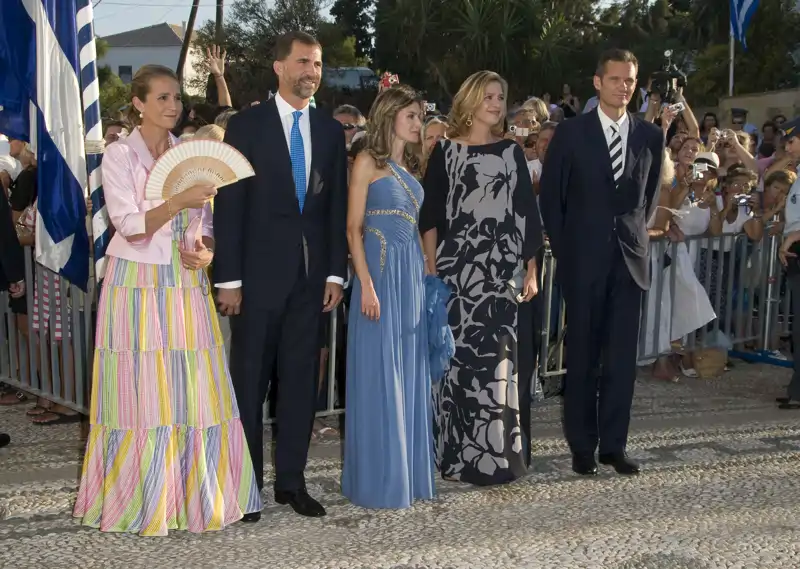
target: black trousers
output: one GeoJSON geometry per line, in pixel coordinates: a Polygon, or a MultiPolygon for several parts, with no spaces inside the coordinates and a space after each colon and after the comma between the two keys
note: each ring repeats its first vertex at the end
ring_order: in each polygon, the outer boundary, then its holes
{"type": "Polygon", "coordinates": [[[787,287],[791,293],[792,305],[790,309],[792,320],[791,338],[793,359],[793,374],[789,385],[787,389],[787,396],[794,401],[800,401],[800,324],[794,322],[795,317],[794,306],[796,306],[795,302],[800,299],[800,275],[792,275],[786,277],[787,287]]]}
{"type": "Polygon", "coordinates": [[[319,358],[319,320],[322,308],[324,282],[314,283],[307,279],[302,266],[297,271],[297,281],[289,296],[275,308],[255,308],[245,300],[241,314],[231,319],[232,340],[230,370],[242,422],[254,468],[259,489],[263,488],[264,443],[263,438],[263,405],[271,384],[276,380],[276,397],[275,490],[282,491],[298,490],[305,487],[304,471],[306,465],[314,417],[318,378],[315,374],[319,358]]]}
{"type": "Polygon", "coordinates": [[[574,282],[565,290],[567,330],[566,378],[564,392],[564,431],[572,453],[593,453],[599,447],[600,453],[614,453],[624,451],[627,440],[636,374],[637,350],[643,290],[633,281],[618,245],[614,239],[606,274],[594,279],[587,279],[574,282]],[[597,373],[602,362],[602,374],[597,373]]]}

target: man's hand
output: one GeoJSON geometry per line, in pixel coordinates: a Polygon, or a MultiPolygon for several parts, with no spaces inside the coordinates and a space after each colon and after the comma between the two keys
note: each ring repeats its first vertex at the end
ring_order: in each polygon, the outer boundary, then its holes
{"type": "Polygon", "coordinates": [[[221,314],[227,316],[237,315],[240,314],[242,298],[241,288],[228,289],[226,288],[217,288],[217,302],[218,308],[221,314]]]}
{"type": "Polygon", "coordinates": [[[12,298],[19,298],[25,295],[25,281],[23,280],[16,283],[11,283],[9,286],[9,291],[12,298]]]}
{"type": "Polygon", "coordinates": [[[343,299],[343,288],[341,284],[330,282],[326,282],[323,303],[323,312],[329,312],[336,308],[343,299]]]}

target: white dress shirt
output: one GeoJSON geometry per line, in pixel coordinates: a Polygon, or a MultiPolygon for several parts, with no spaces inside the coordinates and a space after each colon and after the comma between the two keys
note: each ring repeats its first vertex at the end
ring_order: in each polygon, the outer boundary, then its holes
{"type": "MultiPolygon", "coordinates": [[[[283,127],[286,143],[287,153],[291,148],[291,132],[294,122],[293,113],[299,110],[302,114],[299,119],[299,127],[301,135],[303,139],[306,176],[307,185],[311,175],[311,170],[312,150],[309,111],[309,107],[308,103],[303,109],[295,109],[279,93],[274,96],[279,116],[283,127]]],[[[219,283],[215,286],[218,288],[240,288],[242,285],[242,281],[231,281],[233,282],[219,283]]],[[[334,283],[344,286],[344,279],[336,276],[329,276],[326,281],[334,283]]]]}
{"type": "Polygon", "coordinates": [[[599,106],[597,110],[606,140],[607,146],[610,146],[615,131],[612,125],[616,125],[618,131],[621,138],[622,160],[622,168],[624,172],[625,165],[628,137],[630,125],[627,119],[627,113],[624,113],[621,118],[616,121],[608,117],[599,106]]]}

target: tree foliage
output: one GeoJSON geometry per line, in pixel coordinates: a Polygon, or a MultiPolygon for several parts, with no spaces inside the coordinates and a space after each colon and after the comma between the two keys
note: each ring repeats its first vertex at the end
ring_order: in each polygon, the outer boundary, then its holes
{"type": "Polygon", "coordinates": [[[330,10],[336,24],[338,24],[345,35],[353,38],[356,57],[365,58],[371,57],[372,51],[372,31],[373,19],[372,15],[374,0],[336,0],[330,10]]]}
{"type": "MultiPolygon", "coordinates": [[[[589,0],[377,0],[375,19],[375,66],[400,74],[401,78],[426,89],[435,96],[447,98],[471,72],[481,69],[496,70],[509,80],[512,99],[545,92],[558,93],[566,82],[583,98],[593,95],[591,80],[600,51],[614,46],[633,50],[640,62],[640,79],[644,84],[648,75],[664,66],[664,50],[673,50],[673,61],[689,75],[688,91],[700,103],[716,102],[717,97],[727,94],[727,45],[729,25],[728,1],[716,0],[626,0],[611,4],[589,0]]],[[[800,22],[793,0],[761,0],[747,33],[748,51],[736,46],[736,92],[758,92],[797,84],[797,68],[789,52],[797,43],[793,32],[800,22]]]]}
{"type": "MultiPolygon", "coordinates": [[[[325,20],[321,14],[324,0],[279,0],[269,3],[259,0],[235,0],[231,6],[231,11],[224,24],[225,47],[227,51],[227,66],[226,77],[235,107],[264,99],[268,91],[276,91],[277,79],[273,70],[273,51],[276,38],[289,31],[301,30],[315,35],[323,46],[323,63],[327,66],[352,66],[366,63],[365,59],[358,56],[354,37],[347,35],[339,25],[325,20]]],[[[208,20],[197,31],[196,46],[204,53],[206,47],[215,42],[215,24],[208,20]]],[[[204,62],[197,62],[201,72],[199,80],[203,89],[208,85],[204,62]]]]}
{"type": "MultiPolygon", "coordinates": [[[[688,94],[697,105],[712,104],[727,92],[727,51],[729,27],[729,2],[721,0],[621,0],[611,4],[595,0],[283,0],[234,0],[225,27],[229,64],[229,84],[235,100],[241,103],[263,98],[266,91],[276,87],[271,55],[275,37],[288,30],[302,29],[315,33],[322,42],[325,66],[363,66],[369,57],[374,70],[398,73],[402,80],[426,91],[431,99],[449,99],[467,75],[479,69],[493,69],[508,79],[513,100],[550,91],[555,97],[567,83],[584,99],[594,94],[590,83],[600,51],[614,46],[633,50],[640,62],[640,82],[645,85],[647,77],[664,66],[664,50],[672,50],[673,60],[688,76],[688,94]],[[331,1],[332,23],[321,16],[325,1],[331,1]]],[[[748,51],[736,46],[736,93],[755,92],[796,85],[799,68],[791,54],[797,43],[793,31],[800,28],[800,15],[793,9],[795,0],[761,0],[747,33],[748,51]]],[[[213,40],[213,24],[207,23],[199,31],[199,43],[202,48],[213,40]]]]}

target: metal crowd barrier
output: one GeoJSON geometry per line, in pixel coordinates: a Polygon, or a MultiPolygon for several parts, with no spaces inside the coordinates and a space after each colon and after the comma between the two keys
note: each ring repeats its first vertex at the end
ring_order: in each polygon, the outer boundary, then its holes
{"type": "MultiPolygon", "coordinates": [[[[680,343],[684,352],[711,346],[723,333],[733,347],[733,355],[754,361],[766,361],[780,365],[792,364],[770,356],[774,336],[789,334],[791,300],[777,256],[778,238],[766,235],[760,242],[751,242],[744,233],[716,237],[702,236],[688,238],[681,244],[664,240],[654,241],[650,244],[654,270],[651,289],[644,295],[638,356],[640,362],[655,359],[661,354],[661,321],[673,315],[661,313],[664,297],[669,293],[671,312],[675,305],[679,248],[686,245],[695,275],[707,293],[716,317],[707,325],[680,338],[668,338],[670,345],[680,343]]],[[[47,269],[33,262],[30,249],[26,249],[26,271],[27,335],[21,332],[15,316],[8,307],[8,292],[0,293],[3,324],[0,328],[0,381],[31,395],[42,397],[82,413],[88,413],[92,367],[96,296],[92,289],[87,294],[62,279],[57,286],[51,278],[47,280],[48,306],[42,293],[36,300],[39,315],[49,314],[47,327],[40,324],[38,333],[34,329],[34,272],[40,283],[47,269]],[[61,322],[62,337],[59,341],[53,333],[58,315],[61,322]],[[55,301],[56,285],[62,300],[59,307],[55,301]]],[[[538,371],[539,380],[565,375],[566,320],[565,307],[556,283],[556,262],[549,250],[544,255],[540,286],[544,304],[538,371]]],[[[317,413],[318,418],[343,412],[337,402],[344,401],[337,382],[340,320],[345,317],[344,306],[331,313],[328,346],[326,406],[317,413]]],[[[264,416],[269,418],[268,401],[264,416]]]]}
{"type": "MultiPolygon", "coordinates": [[[[29,395],[43,398],[87,415],[90,404],[96,310],[96,295],[93,285],[87,293],[61,278],[56,286],[53,273],[34,261],[31,247],[25,247],[25,271],[27,315],[18,316],[24,323],[21,330],[17,317],[9,307],[9,292],[0,292],[0,313],[2,320],[0,327],[0,382],[29,395]],[[44,283],[47,272],[47,285],[35,299],[40,320],[38,330],[34,330],[34,298],[35,282],[44,283]],[[56,338],[57,319],[60,319],[61,339],[56,338]],[[40,321],[44,315],[49,315],[47,323],[40,321]],[[60,295],[60,302],[56,303],[56,288],[60,295]]],[[[338,398],[336,377],[339,344],[337,331],[342,313],[341,306],[331,313],[330,322],[329,354],[327,363],[328,383],[325,409],[316,416],[334,415],[343,411],[337,407],[338,398]]],[[[266,402],[264,418],[269,418],[269,402],[266,402]]]]}
{"type": "MultiPolygon", "coordinates": [[[[668,318],[668,346],[680,345],[683,352],[692,352],[702,348],[719,346],[720,342],[732,346],[731,355],[750,361],[758,361],[791,367],[791,361],[773,357],[777,336],[789,335],[791,321],[791,298],[785,283],[785,276],[777,257],[780,237],[771,236],[766,229],[761,241],[751,242],[745,233],[687,237],[684,242],[675,243],[665,240],[651,241],[652,286],[644,296],[640,326],[638,360],[640,364],[649,363],[670,351],[661,351],[663,319],[668,318]],[[679,248],[686,246],[694,274],[707,294],[715,316],[708,324],[680,337],[672,337],[672,312],[681,301],[677,287],[679,248]],[[661,314],[665,304],[671,314],[661,314]]],[[[555,276],[557,268],[552,253],[548,249],[545,253],[540,288],[544,298],[538,373],[540,380],[565,375],[566,326],[565,305],[559,293],[555,276]]]]}
{"type": "Polygon", "coordinates": [[[30,248],[25,247],[26,315],[19,315],[19,321],[25,321],[26,332],[18,326],[18,317],[9,309],[9,296],[7,292],[0,293],[2,321],[0,328],[0,381],[32,396],[38,396],[84,414],[88,413],[93,346],[94,314],[94,290],[87,294],[62,278],[57,285],[52,273],[34,261],[30,248]],[[38,282],[45,282],[45,273],[48,273],[47,284],[35,300],[39,317],[38,330],[34,330],[34,273],[38,282]],[[56,327],[60,327],[61,339],[56,338],[56,327]],[[60,296],[60,302],[56,304],[56,291],[60,296]],[[42,320],[47,315],[47,322],[42,320]]]}

